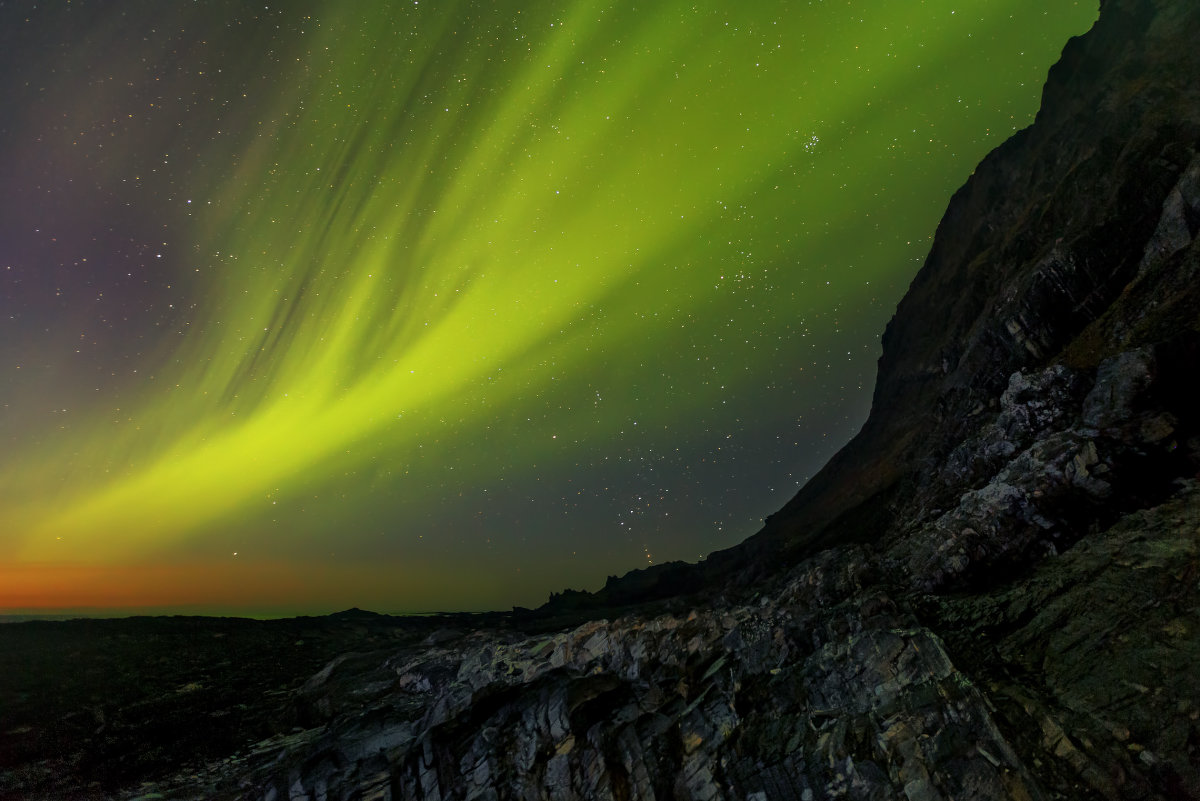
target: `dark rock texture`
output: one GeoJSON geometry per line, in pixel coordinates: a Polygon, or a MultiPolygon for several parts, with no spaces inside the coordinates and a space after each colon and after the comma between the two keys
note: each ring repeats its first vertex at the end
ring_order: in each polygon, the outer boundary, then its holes
{"type": "Polygon", "coordinates": [[[1015,579],[982,592],[929,594],[888,580],[879,551],[861,545],[827,549],[763,586],[760,593],[718,598],[689,611],[591,621],[569,631],[531,636],[496,630],[436,633],[420,644],[339,656],[292,695],[299,727],[180,776],[145,786],[126,797],[297,799],[634,799],[915,799],[1193,798],[1200,781],[1200,685],[1194,668],[1200,658],[1200,486],[1189,480],[1165,503],[1130,514],[1015,579]]]}
{"type": "MultiPolygon", "coordinates": [[[[886,331],[873,412],[860,434],[755,537],[696,566],[670,565],[612,580],[597,594],[564,592],[541,609],[468,625],[440,625],[353,647],[288,684],[282,705],[267,715],[261,701],[246,701],[246,742],[222,756],[148,770],[125,798],[370,799],[909,799],[1200,799],[1200,248],[1200,5],[1192,0],[1106,0],[1094,30],[1069,44],[1050,75],[1037,121],[989,156],[952,200],[928,259],[886,331]]],[[[28,795],[54,797],[34,780],[28,795]]]]}
{"type": "Polygon", "coordinates": [[[750,604],[724,603],[685,614],[590,622],[566,633],[522,639],[483,634],[380,657],[341,674],[341,664],[315,677],[301,692],[301,702],[318,712],[305,734],[239,762],[235,771],[265,798],[336,797],[463,798],[815,798],[838,792],[865,798],[887,798],[903,787],[915,799],[974,793],[978,798],[1037,793],[1035,782],[994,722],[981,691],[953,665],[938,637],[899,609],[872,577],[876,572],[863,548],[823,553],[750,604]]]}
{"type": "Polygon", "coordinates": [[[756,536],[767,547],[808,547],[852,535],[871,540],[900,517],[912,520],[929,507],[951,506],[960,492],[959,479],[935,481],[951,452],[988,425],[1014,372],[1034,373],[1055,364],[1091,372],[1105,359],[1141,346],[1157,346],[1185,330],[1195,330],[1200,298],[1194,238],[1199,225],[1200,53],[1191,34],[1198,13],[1194,3],[1108,0],[1093,31],[1070,42],[1049,77],[1037,121],[989,155],[952,199],[928,257],[885,332],[872,413],[859,435],[756,536]],[[884,503],[890,514],[865,516],[854,509],[869,499],[884,503]],[[863,523],[857,532],[833,523],[843,517],[863,523]]]}
{"type": "Polygon", "coordinates": [[[175,617],[23,622],[0,624],[0,800],[111,798],[124,786],[226,756],[245,745],[297,726],[301,718],[292,696],[316,670],[347,650],[392,650],[419,644],[434,631],[491,626],[497,616],[460,615],[424,618],[397,618],[352,611],[326,617],[262,621],[232,618],[175,617]]]}

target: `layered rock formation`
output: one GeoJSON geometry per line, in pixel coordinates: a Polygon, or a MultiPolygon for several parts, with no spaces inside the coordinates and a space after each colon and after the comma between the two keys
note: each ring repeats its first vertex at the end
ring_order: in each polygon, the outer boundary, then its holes
{"type": "MultiPolygon", "coordinates": [[[[989,156],[950,204],[928,259],[886,331],[873,412],[859,436],[750,542],[695,569],[678,567],[613,582],[599,600],[611,603],[658,597],[660,603],[559,631],[526,635],[511,627],[434,633],[420,643],[342,655],[312,677],[290,700],[294,728],[202,768],[145,786],[129,797],[296,799],[794,799],[1200,799],[1200,447],[1196,371],[1200,361],[1200,47],[1200,6],[1190,0],[1105,0],[1095,29],[1069,44],[1050,76],[1037,122],[989,156]],[[704,593],[660,599],[703,583],[704,593]]],[[[561,598],[528,625],[565,610],[561,598]]],[[[573,614],[588,603],[570,598],[573,614]]]]}

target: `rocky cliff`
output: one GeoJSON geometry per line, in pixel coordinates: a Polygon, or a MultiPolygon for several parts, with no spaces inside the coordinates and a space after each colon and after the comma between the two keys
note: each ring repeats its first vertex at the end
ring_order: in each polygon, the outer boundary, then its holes
{"type": "Polygon", "coordinates": [[[1037,122],[989,155],[951,202],[929,256],[887,329],[872,413],[860,434],[749,543],[693,569],[673,568],[610,583],[601,600],[611,604],[658,596],[657,604],[555,631],[545,614],[588,608],[574,597],[524,620],[545,630],[533,635],[513,626],[438,630],[413,643],[381,645],[336,657],[288,698],[290,728],[220,760],[144,786],[127,797],[295,799],[822,799],[1200,799],[1200,439],[1196,375],[1200,357],[1200,62],[1200,6],[1192,0],[1106,0],[1094,30],[1069,44],[1049,77],[1037,122]]]}
{"type": "MultiPolygon", "coordinates": [[[[1197,218],[1200,53],[1190,32],[1197,18],[1194,3],[1107,1],[1092,32],[1069,43],[1049,76],[1037,121],[988,156],[950,203],[927,260],[885,331],[872,412],[859,435],[755,538],[765,546],[799,549],[852,537],[869,541],[925,520],[931,509],[955,504],[965,488],[974,489],[1010,457],[1067,420],[1031,419],[1019,432],[1003,407],[1005,391],[1030,398],[1050,388],[1025,384],[1049,368],[1062,371],[1055,392],[1066,392],[1078,405],[1105,360],[1146,347],[1173,364],[1160,372],[1162,382],[1188,384],[1198,309],[1194,241],[1197,218]],[[977,440],[996,425],[1010,427],[1012,450],[977,440]]],[[[1183,421],[1173,404],[1189,409],[1186,387],[1156,386],[1156,411],[1183,421]]],[[[1182,444],[1193,432],[1186,424],[1170,441],[1182,444]]],[[[1087,420],[1086,425],[1107,430],[1111,421],[1087,420]]]]}

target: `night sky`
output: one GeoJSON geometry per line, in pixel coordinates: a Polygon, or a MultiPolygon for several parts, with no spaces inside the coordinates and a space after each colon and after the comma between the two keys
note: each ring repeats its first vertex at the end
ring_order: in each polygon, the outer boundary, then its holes
{"type": "Polygon", "coordinates": [[[667,560],[694,561],[752,535],[860,427],[868,409],[882,329],[921,263],[948,199],[986,152],[1033,119],[1045,74],[1069,36],[1086,31],[1097,14],[1096,0],[949,0],[457,2],[0,1],[0,611],[176,611],[267,615],[328,612],[356,605],[387,613],[538,605],[555,589],[597,589],[608,575],[667,560]]]}

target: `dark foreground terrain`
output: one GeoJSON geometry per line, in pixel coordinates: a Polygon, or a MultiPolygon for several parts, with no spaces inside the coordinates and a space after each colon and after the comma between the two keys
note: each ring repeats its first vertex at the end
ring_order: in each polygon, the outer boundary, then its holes
{"type": "Polygon", "coordinates": [[[1095,29],[1070,43],[1049,76],[1037,121],[987,157],[949,205],[928,258],[886,332],[872,414],[858,436],[752,539],[697,565],[667,565],[612,580],[598,594],[563,593],[539,610],[477,618],[408,621],[355,614],[297,621],[153,620],[0,626],[0,795],[6,798],[495,799],[909,799],[1200,799],[1200,172],[1200,5],[1193,0],[1105,0],[1095,29]]]}
{"type": "Polygon", "coordinates": [[[352,651],[412,647],[437,631],[442,638],[456,631],[501,623],[499,616],[450,616],[398,618],[353,610],[326,617],[263,621],[233,618],[175,617],[23,622],[0,625],[0,799],[51,798],[106,798],[145,779],[224,757],[250,743],[288,731],[302,722],[293,694],[310,676],[335,657],[352,651]]]}

